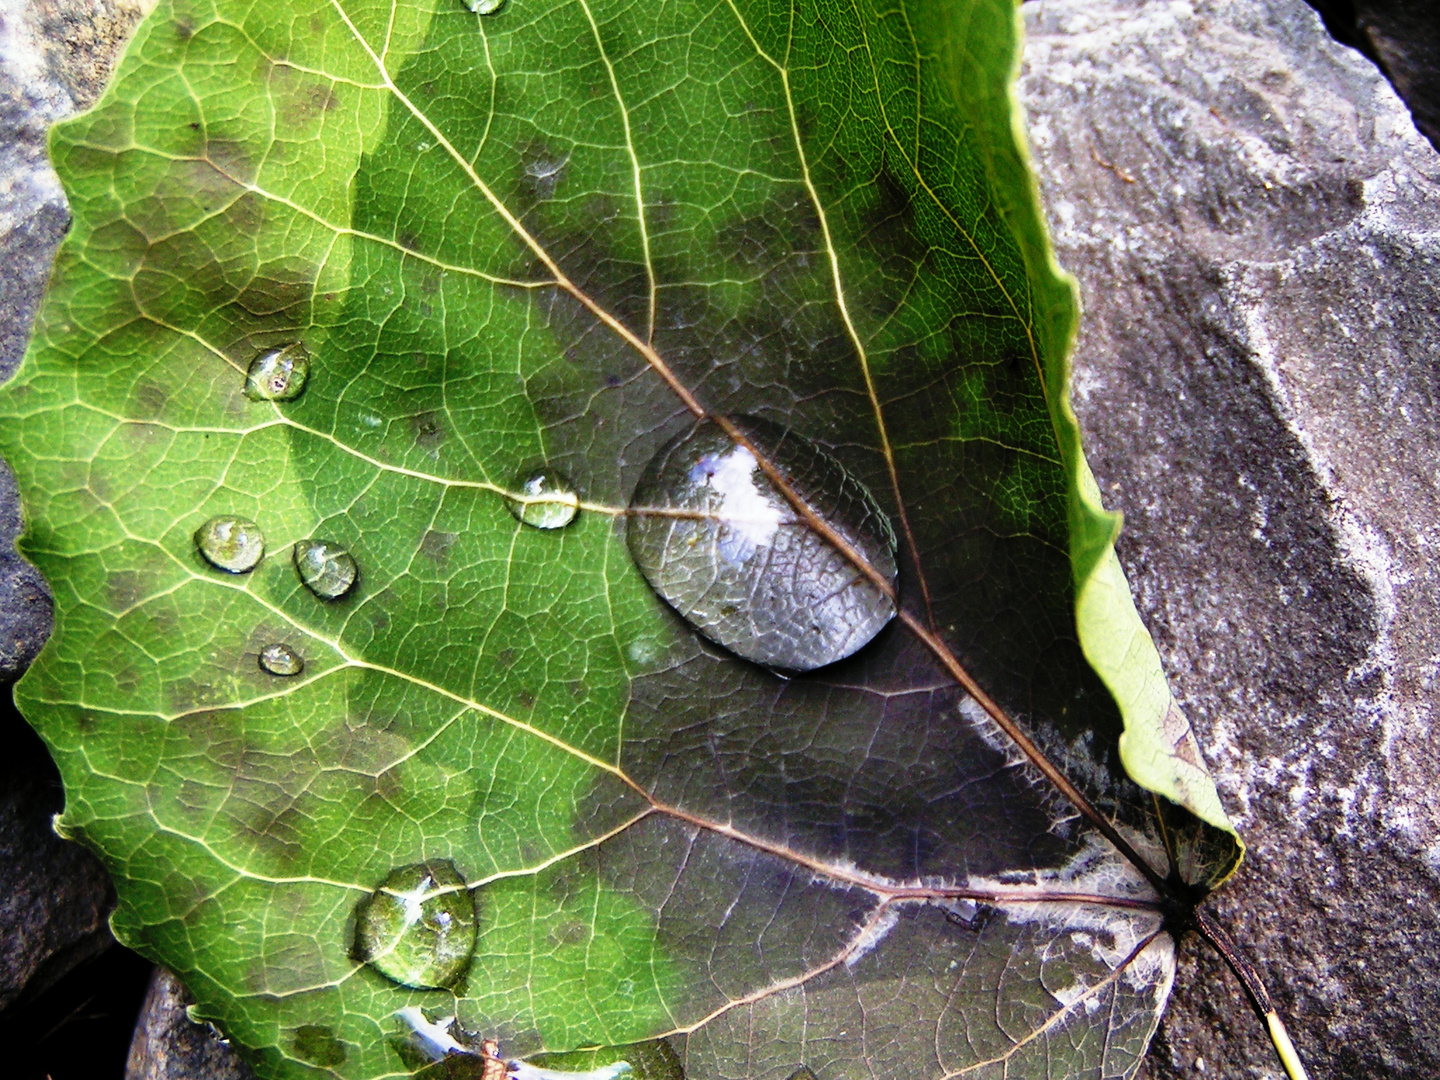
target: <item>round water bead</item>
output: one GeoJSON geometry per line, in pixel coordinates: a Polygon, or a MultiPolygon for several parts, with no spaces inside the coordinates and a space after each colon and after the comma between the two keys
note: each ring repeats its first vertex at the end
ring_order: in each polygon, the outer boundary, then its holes
{"type": "MultiPolygon", "coordinates": [[[[766,475],[751,450],[734,442],[713,420],[697,423],[662,447],[640,477],[628,516],[627,535],[631,553],[652,587],[700,633],[745,658],[774,668],[809,671],[849,656],[870,641],[897,612],[894,601],[805,520],[766,475]]],[[[797,434],[758,418],[739,417],[733,422],[778,471],[801,499],[894,588],[897,576],[895,533],[869,490],[829,454],[797,434]]]]}
{"type": "Polygon", "coordinates": [[[285,677],[299,675],[303,669],[303,660],[295,650],[283,643],[273,643],[265,646],[259,652],[258,663],[263,670],[272,675],[285,677]]]}
{"type": "Polygon", "coordinates": [[[244,389],[245,396],[257,401],[277,401],[292,400],[301,394],[308,378],[310,363],[309,354],[303,344],[299,342],[262,353],[253,360],[248,369],[244,389]]]}
{"type": "Polygon", "coordinates": [[[371,895],[356,904],[355,956],[397,983],[421,989],[442,988],[454,984],[464,973],[476,944],[477,926],[475,898],[467,891],[464,881],[452,863],[442,860],[431,860],[394,869],[371,895]]]}
{"type": "Polygon", "coordinates": [[[517,494],[505,496],[507,509],[521,523],[542,529],[556,529],[566,526],[576,518],[579,506],[578,496],[566,478],[548,467],[524,471],[517,477],[514,487],[517,494]]]}
{"type": "Polygon", "coordinates": [[[508,0],[466,0],[466,6],[473,12],[482,16],[497,14],[505,5],[508,0]]]}
{"type": "Polygon", "coordinates": [[[236,574],[249,572],[259,563],[264,553],[265,538],[255,522],[229,514],[210,518],[194,533],[194,540],[198,551],[207,562],[219,569],[236,574]]]}
{"type": "Polygon", "coordinates": [[[313,539],[295,544],[294,562],[301,581],[319,598],[329,600],[341,598],[351,590],[358,576],[358,568],[353,558],[346,549],[331,542],[313,539]]]}

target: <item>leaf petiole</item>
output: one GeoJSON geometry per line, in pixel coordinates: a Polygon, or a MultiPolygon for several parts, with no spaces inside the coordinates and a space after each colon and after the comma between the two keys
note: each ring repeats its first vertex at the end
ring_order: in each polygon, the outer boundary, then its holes
{"type": "Polygon", "coordinates": [[[1288,1077],[1292,1080],[1308,1080],[1308,1075],[1289,1036],[1284,1023],[1273,1009],[1265,1018],[1270,1037],[1288,1077]]]}
{"type": "Polygon", "coordinates": [[[1258,971],[1248,959],[1240,953],[1237,947],[1208,911],[1197,907],[1193,913],[1193,928],[1218,952],[1238,978],[1254,1010],[1265,1026],[1288,1080],[1308,1080],[1308,1074],[1271,999],[1258,971]]]}

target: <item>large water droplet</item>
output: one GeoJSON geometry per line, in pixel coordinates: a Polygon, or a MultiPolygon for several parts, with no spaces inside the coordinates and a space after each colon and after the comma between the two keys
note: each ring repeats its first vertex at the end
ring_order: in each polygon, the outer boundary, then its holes
{"type": "Polygon", "coordinates": [[[482,16],[497,14],[505,5],[508,0],[466,0],[466,6],[473,12],[482,16]]]}
{"type": "Polygon", "coordinates": [[[275,401],[292,400],[301,394],[308,378],[310,364],[309,355],[303,344],[297,343],[262,353],[253,360],[248,369],[244,390],[246,396],[257,401],[275,401]]]}
{"type": "Polygon", "coordinates": [[[265,646],[259,651],[258,662],[260,667],[269,674],[285,677],[299,675],[303,669],[303,660],[295,650],[283,643],[273,643],[265,646]]]}
{"type": "Polygon", "coordinates": [[[475,901],[453,864],[439,859],[400,867],[390,873],[376,890],[356,906],[355,956],[395,982],[422,989],[452,986],[465,972],[475,945],[477,930],[475,901]]]}
{"type": "Polygon", "coordinates": [[[258,564],[264,553],[265,538],[255,522],[229,514],[210,518],[193,534],[197,549],[207,562],[219,569],[236,574],[249,572],[258,564]]]}
{"type": "Polygon", "coordinates": [[[566,478],[549,467],[524,471],[516,480],[514,494],[505,496],[507,507],[515,518],[524,524],[543,529],[563,528],[576,518],[579,506],[578,496],[566,478]]]}
{"type": "MultiPolygon", "coordinates": [[[[627,528],[630,550],[651,586],[702,634],[742,656],[767,666],[800,671],[815,669],[848,656],[868,643],[896,613],[894,601],[856,568],[842,552],[811,528],[761,469],[752,451],[734,442],[717,424],[707,419],[670,441],[645,468],[632,501],[627,528]]],[[[865,486],[827,453],[805,439],[768,421],[740,416],[734,422],[812,510],[894,587],[896,540],[888,519],[865,486]]]]}
{"type": "Polygon", "coordinates": [[[312,539],[295,544],[294,563],[302,582],[319,598],[329,600],[342,597],[353,587],[358,575],[358,568],[352,556],[343,547],[326,541],[312,539]]]}

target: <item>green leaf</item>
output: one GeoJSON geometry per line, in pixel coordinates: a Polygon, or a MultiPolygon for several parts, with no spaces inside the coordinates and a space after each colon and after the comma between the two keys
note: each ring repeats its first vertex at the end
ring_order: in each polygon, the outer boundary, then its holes
{"type": "Polygon", "coordinates": [[[915,0],[901,5],[515,0],[491,16],[442,2],[176,0],[147,17],[98,108],[55,129],[51,150],[75,213],[24,367],[0,397],[0,447],[20,476],[30,527],[23,547],[55,589],[57,633],[16,694],[59,762],[68,796],[60,829],[98,851],[117,878],[120,940],[170,966],[266,1077],[479,1071],[482,1058],[461,1053],[429,1066],[412,1017],[519,1058],[637,1044],[635,1074],[716,1077],[1122,1076],[1136,1069],[1171,985],[1174,953],[1153,881],[1204,892],[1233,870],[1240,849],[1128,595],[1065,396],[1074,289],[1052,264],[1011,96],[1019,25],[1009,0],[915,0]],[[750,664],[703,640],[653,593],[626,548],[624,509],[647,461],[693,420],[687,402],[718,416],[757,416],[814,441],[866,486],[899,533],[901,617],[851,659],[793,678],[750,664]],[[463,977],[388,942],[386,970],[435,989],[407,989],[356,958],[356,917],[383,882],[427,881],[461,923],[449,868],[473,891],[478,946],[463,977]],[[258,525],[268,554],[249,574],[224,573],[196,551],[196,529],[223,515],[258,525]],[[360,570],[349,590],[305,587],[291,552],[312,539],[345,548],[360,570]],[[520,524],[536,472],[574,484],[580,513],[559,529],[520,524]],[[245,388],[252,361],[300,343],[311,366],[299,396],[245,388]],[[1047,780],[995,724],[1008,714],[1059,770],[1047,780]],[[284,645],[304,661],[301,675],[273,674],[260,666],[267,645],[284,645]],[[997,704],[990,716],[956,682],[971,676],[997,704]]]}

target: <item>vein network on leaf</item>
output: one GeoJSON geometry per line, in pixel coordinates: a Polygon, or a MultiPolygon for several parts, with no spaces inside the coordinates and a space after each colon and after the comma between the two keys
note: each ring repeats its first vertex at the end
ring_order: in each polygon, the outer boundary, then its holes
{"type": "MultiPolygon", "coordinates": [[[[1173,964],[1170,892],[1152,818],[1106,756],[1120,721],[1076,643],[1071,547],[1078,452],[1059,394],[1069,299],[1044,263],[1037,216],[1008,109],[1015,12],[1005,3],[632,5],[596,0],[453,0],[431,5],[321,0],[272,26],[267,7],[197,13],[161,0],[107,104],[55,143],[78,223],[48,303],[54,310],[5,409],[63,413],[51,448],[23,464],[27,499],[41,494],[45,572],[64,586],[55,647],[22,689],[66,775],[67,827],[105,852],[121,884],[120,938],[182,969],[204,1007],[258,1053],[262,1073],[533,1079],[900,1076],[1131,1074],[1162,1006],[1173,964]]],[[[1177,867],[1187,854],[1185,823],[1164,844],[1177,867]]]]}

